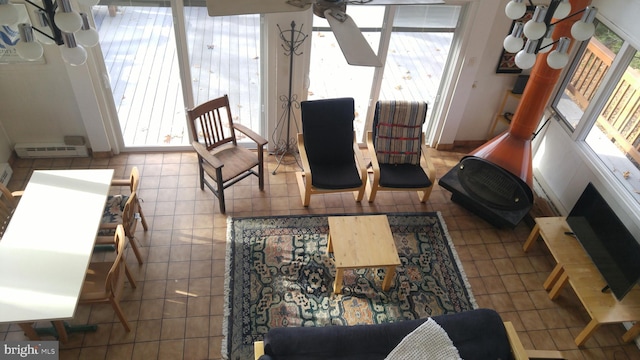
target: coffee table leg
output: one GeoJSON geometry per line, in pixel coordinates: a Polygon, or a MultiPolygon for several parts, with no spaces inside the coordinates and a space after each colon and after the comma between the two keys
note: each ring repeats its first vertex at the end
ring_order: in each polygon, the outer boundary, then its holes
{"type": "Polygon", "coordinates": [[[538,238],[540,234],[540,228],[538,224],[536,223],[529,236],[525,242],[523,246],[523,251],[527,253],[533,244],[538,238]]]}
{"type": "Polygon", "coordinates": [[[328,238],[328,252],[331,253],[333,252],[333,246],[331,236],[329,233],[328,238]]]}
{"type": "Polygon", "coordinates": [[[575,342],[577,346],[582,346],[593,333],[600,325],[600,323],[594,319],[592,319],[589,323],[580,333],[575,339],[575,342]]]}
{"type": "Polygon", "coordinates": [[[343,281],[343,273],[344,269],[338,268],[336,270],[336,274],[334,282],[334,293],[336,294],[340,294],[343,281]]]}
{"type": "Polygon", "coordinates": [[[544,289],[548,291],[553,287],[563,273],[563,268],[561,264],[557,264],[551,273],[545,281],[543,285],[544,289]]]}
{"type": "Polygon", "coordinates": [[[383,291],[388,291],[390,288],[392,283],[395,276],[395,272],[396,268],[395,266],[390,266],[386,267],[386,273],[382,286],[383,291]]]}
{"type": "Polygon", "coordinates": [[[549,297],[552,301],[553,300],[557,299],[562,289],[566,284],[568,281],[568,277],[567,273],[563,271],[562,273],[549,293],[549,297]]]}

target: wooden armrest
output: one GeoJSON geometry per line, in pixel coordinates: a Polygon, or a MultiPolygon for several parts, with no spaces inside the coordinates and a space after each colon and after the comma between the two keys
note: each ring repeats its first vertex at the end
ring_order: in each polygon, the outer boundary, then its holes
{"type": "Polygon", "coordinates": [[[356,140],[356,133],[354,130],[353,145],[353,149],[356,162],[360,172],[360,176],[363,181],[366,181],[367,174],[366,165],[364,158],[358,144],[356,140]]]}
{"type": "Polygon", "coordinates": [[[194,149],[202,159],[213,167],[217,169],[222,167],[225,165],[208,151],[205,146],[200,143],[196,141],[192,141],[192,145],[194,149]]]}
{"type": "Polygon", "coordinates": [[[311,181],[311,177],[310,166],[308,158],[304,144],[304,137],[302,133],[298,133],[297,139],[297,143],[300,159],[302,166],[306,179],[306,181],[311,181]]]}
{"type": "Polygon", "coordinates": [[[428,154],[428,149],[426,145],[427,144],[422,144],[421,147],[422,159],[424,160],[425,164],[426,167],[423,167],[426,171],[427,176],[431,182],[435,184],[436,171],[435,167],[432,162],[430,157],[428,154]]]}
{"type": "Polygon", "coordinates": [[[252,130],[245,126],[241,124],[238,124],[234,123],[233,126],[235,129],[241,132],[247,136],[255,142],[256,142],[259,147],[263,147],[268,141],[264,138],[252,130]]]}
{"type": "Polygon", "coordinates": [[[515,359],[518,360],[525,359],[523,360],[536,359],[566,359],[561,351],[553,350],[529,350],[524,348],[515,329],[515,328],[511,322],[507,321],[504,324],[511,347],[512,353],[515,359]]]}
{"type": "Polygon", "coordinates": [[[15,197],[19,197],[23,196],[24,192],[25,191],[14,191],[10,194],[15,197]]]}
{"type": "Polygon", "coordinates": [[[505,321],[504,324],[507,334],[511,348],[511,350],[515,360],[527,360],[529,359],[528,355],[521,342],[513,324],[509,321],[505,321]]]}
{"type": "Polygon", "coordinates": [[[263,341],[257,341],[255,342],[254,343],[254,359],[257,360],[258,360],[260,356],[264,355],[264,345],[263,341]]]}

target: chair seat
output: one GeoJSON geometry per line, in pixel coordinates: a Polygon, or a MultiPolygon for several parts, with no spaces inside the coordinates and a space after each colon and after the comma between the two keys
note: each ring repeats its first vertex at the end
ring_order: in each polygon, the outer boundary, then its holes
{"type": "Polygon", "coordinates": [[[103,300],[109,297],[111,293],[105,288],[106,279],[113,264],[112,262],[94,262],[89,265],[85,278],[79,301],[86,301],[103,300]]]}
{"type": "MultiPolygon", "coordinates": [[[[249,169],[259,165],[259,160],[257,155],[255,152],[240,146],[224,146],[211,152],[218,160],[223,163],[222,171],[223,183],[244,173],[249,169]]],[[[215,179],[216,173],[214,168],[206,162],[202,164],[206,173],[210,176],[215,179]]]]}
{"type": "Polygon", "coordinates": [[[359,175],[355,162],[351,163],[345,164],[317,164],[311,163],[310,165],[312,176],[312,186],[323,189],[340,189],[357,188],[362,186],[362,180],[359,175]]]}
{"type": "Polygon", "coordinates": [[[425,188],[432,185],[432,181],[427,176],[421,166],[409,164],[379,164],[380,170],[380,185],[384,187],[399,188],[425,188]]]}
{"type": "MultiPolygon", "coordinates": [[[[109,195],[104,209],[103,216],[101,222],[103,224],[111,223],[112,224],[123,224],[123,215],[124,207],[129,197],[130,196],[124,195],[109,195]]],[[[112,236],[115,232],[115,227],[112,229],[101,229],[98,231],[98,235],[103,236],[112,236]]]]}

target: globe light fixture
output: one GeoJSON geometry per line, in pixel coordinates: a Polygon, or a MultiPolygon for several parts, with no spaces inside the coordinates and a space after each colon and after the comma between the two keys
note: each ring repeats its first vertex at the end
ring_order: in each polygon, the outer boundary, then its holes
{"type": "MultiPolygon", "coordinates": [[[[581,14],[582,18],[571,26],[571,36],[578,41],[585,41],[592,37],[595,31],[594,21],[597,14],[597,7],[588,6],[581,10],[571,13],[572,9],[571,0],[551,0],[549,4],[536,6],[532,18],[521,27],[522,22],[516,22],[512,31],[503,41],[505,51],[516,54],[515,60],[516,66],[522,69],[528,69],[534,65],[537,54],[551,52],[547,57],[547,64],[554,69],[561,69],[569,62],[568,50],[572,40],[567,36],[555,41],[552,36],[555,24],[581,14]]],[[[512,0],[505,6],[505,13],[510,19],[517,20],[524,16],[527,8],[523,1],[512,0]]]]}
{"type": "Polygon", "coordinates": [[[524,4],[524,0],[512,0],[506,5],[505,9],[505,13],[507,17],[513,20],[515,20],[520,18],[525,15],[526,9],[526,5],[524,4]]]}
{"type": "Polygon", "coordinates": [[[37,60],[41,58],[43,54],[43,48],[41,44],[34,39],[33,32],[31,25],[24,23],[18,25],[20,37],[20,41],[16,44],[15,48],[18,55],[22,58],[26,60],[32,61],[37,60]]]}
{"type": "MultiPolygon", "coordinates": [[[[69,0],[41,0],[41,5],[30,0],[25,0],[25,4],[35,7],[34,13],[37,19],[33,25],[27,24],[19,24],[20,41],[16,45],[16,53],[26,60],[36,60],[42,57],[43,53],[42,44],[55,44],[61,47],[61,52],[63,59],[72,65],[81,65],[86,62],[87,54],[83,46],[90,47],[97,45],[100,40],[97,31],[90,26],[87,14],[81,14],[74,11],[69,0]]],[[[0,0],[0,25],[14,25],[19,21],[18,12],[14,5],[9,2],[12,0],[0,0]]],[[[76,0],[85,5],[92,6],[97,4],[98,0],[76,0]]]]}

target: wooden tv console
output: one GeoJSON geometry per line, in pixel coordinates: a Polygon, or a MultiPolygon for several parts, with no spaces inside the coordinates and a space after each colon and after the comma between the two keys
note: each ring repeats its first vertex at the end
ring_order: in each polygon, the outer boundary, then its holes
{"type": "Polygon", "coordinates": [[[623,342],[633,341],[640,333],[640,287],[637,285],[619,302],[610,291],[603,292],[606,284],[599,271],[575,237],[566,233],[572,231],[563,217],[541,217],[535,219],[536,224],[523,246],[523,250],[527,252],[539,237],[543,239],[557,264],[544,283],[544,287],[549,293],[549,297],[553,300],[557,298],[565,285],[569,283],[576,294],[592,320],[587,325],[574,340],[578,346],[582,346],[600,325],[611,323],[636,322],[622,337],[623,342]]]}

